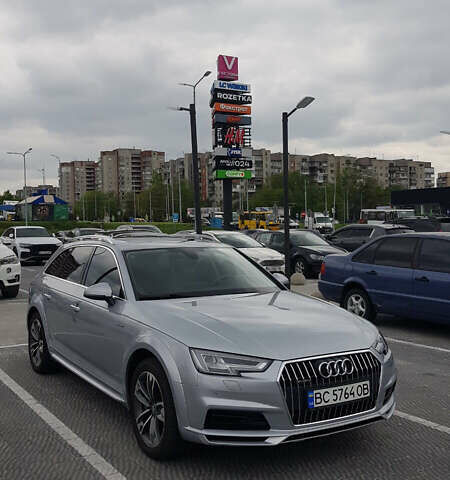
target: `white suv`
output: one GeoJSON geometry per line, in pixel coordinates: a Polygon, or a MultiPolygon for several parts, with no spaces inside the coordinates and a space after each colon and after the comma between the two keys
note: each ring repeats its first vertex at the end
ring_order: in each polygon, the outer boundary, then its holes
{"type": "Polygon", "coordinates": [[[16,297],[19,291],[20,284],[21,268],[20,263],[16,255],[8,248],[0,242],[0,289],[4,297],[11,298],[16,297]]]}
{"type": "Polygon", "coordinates": [[[44,227],[19,226],[9,228],[3,232],[1,239],[4,244],[13,250],[21,262],[35,262],[39,263],[48,260],[53,253],[62,245],[61,241],[51,236],[44,227]]]}

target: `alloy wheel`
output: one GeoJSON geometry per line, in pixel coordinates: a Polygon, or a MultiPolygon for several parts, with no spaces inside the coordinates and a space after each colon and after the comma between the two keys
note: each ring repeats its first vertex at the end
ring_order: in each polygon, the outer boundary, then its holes
{"type": "Polygon", "coordinates": [[[42,331],[42,327],[40,321],[36,318],[34,318],[31,324],[30,329],[30,338],[29,343],[30,355],[33,362],[35,366],[39,367],[41,365],[44,352],[44,340],[42,331]]]}
{"type": "Polygon", "coordinates": [[[364,317],[366,313],[367,309],[366,301],[365,300],[360,294],[356,293],[355,293],[348,298],[347,303],[347,310],[361,317],[364,317]]]}
{"type": "Polygon", "coordinates": [[[301,260],[297,260],[295,264],[295,271],[296,273],[300,273],[304,275],[305,275],[305,272],[306,268],[304,262],[301,260]]]}
{"type": "Polygon", "coordinates": [[[163,438],[165,427],[165,408],[161,388],[155,376],[150,371],[143,371],[139,376],[136,382],[134,393],[135,405],[134,414],[135,412],[135,420],[138,431],[143,441],[150,447],[157,447],[161,442],[163,438]]]}

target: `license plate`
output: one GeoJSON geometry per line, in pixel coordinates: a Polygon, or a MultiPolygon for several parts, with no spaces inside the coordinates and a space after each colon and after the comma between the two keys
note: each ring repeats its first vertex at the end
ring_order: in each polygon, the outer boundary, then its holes
{"type": "Polygon", "coordinates": [[[41,251],[38,253],[42,254],[46,255],[44,254],[50,254],[53,252],[49,251],[41,251]]]}
{"type": "Polygon", "coordinates": [[[318,390],[308,391],[308,408],[313,408],[332,405],[365,398],[370,396],[370,382],[367,381],[328,388],[318,390]]]}

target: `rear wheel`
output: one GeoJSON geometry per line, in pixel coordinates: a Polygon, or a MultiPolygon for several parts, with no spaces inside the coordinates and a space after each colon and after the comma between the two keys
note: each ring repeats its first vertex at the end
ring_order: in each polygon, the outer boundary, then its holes
{"type": "Polygon", "coordinates": [[[41,374],[51,373],[56,370],[56,365],[49,353],[46,341],[45,334],[40,316],[37,312],[33,312],[29,323],[28,336],[28,351],[31,365],[34,371],[41,374]]]}
{"type": "Polygon", "coordinates": [[[7,298],[14,298],[18,295],[19,289],[19,285],[15,285],[17,286],[5,287],[3,287],[2,292],[4,297],[7,298]]]}
{"type": "Polygon", "coordinates": [[[343,302],[343,307],[348,311],[367,320],[372,321],[375,319],[376,313],[374,309],[371,301],[369,297],[366,292],[362,289],[358,288],[353,288],[347,292],[343,302]]]}
{"type": "Polygon", "coordinates": [[[130,387],[131,411],[134,432],[140,448],[149,456],[155,459],[165,459],[175,457],[179,452],[182,445],[182,440],[179,433],[175,408],[171,391],[167,378],[160,364],[154,358],[149,358],[142,361],[137,367],[133,374],[130,387]]]}

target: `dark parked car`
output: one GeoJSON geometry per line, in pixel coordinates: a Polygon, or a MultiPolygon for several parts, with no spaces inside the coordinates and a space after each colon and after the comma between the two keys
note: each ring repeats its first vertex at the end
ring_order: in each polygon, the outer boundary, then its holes
{"type": "Polygon", "coordinates": [[[244,234],[253,238],[255,238],[257,234],[265,232],[267,232],[267,230],[263,229],[243,229],[239,231],[244,234]]]}
{"type": "Polygon", "coordinates": [[[374,319],[377,313],[386,313],[445,322],[450,322],[450,233],[444,232],[435,233],[419,233],[391,236],[377,239],[347,256],[330,256],[323,262],[319,284],[319,290],[325,298],[339,303],[347,310],[369,320],[374,319]]]}
{"type": "MultiPolygon", "coordinates": [[[[307,279],[318,275],[323,260],[326,255],[333,254],[346,253],[344,249],[338,248],[328,243],[324,238],[314,231],[304,229],[290,230],[290,250],[289,254],[291,262],[291,268],[293,272],[302,273],[307,279]]],[[[257,234],[254,238],[265,246],[278,251],[284,254],[284,231],[269,231],[265,230],[257,234]]]]}
{"type": "Polygon", "coordinates": [[[441,231],[441,223],[437,219],[431,218],[403,218],[393,223],[400,224],[413,230],[417,232],[437,232],[441,231]]]}
{"type": "Polygon", "coordinates": [[[142,225],[141,225],[134,223],[130,223],[132,224],[126,224],[120,225],[115,229],[118,231],[125,230],[129,230],[148,231],[158,233],[162,233],[162,232],[157,226],[148,224],[142,225]]]}
{"type": "Polygon", "coordinates": [[[378,225],[356,224],[348,225],[337,230],[333,234],[325,236],[328,241],[335,246],[343,248],[348,251],[353,251],[355,250],[364,244],[378,237],[394,234],[407,233],[413,232],[414,230],[399,225],[385,224],[378,225]]]}

